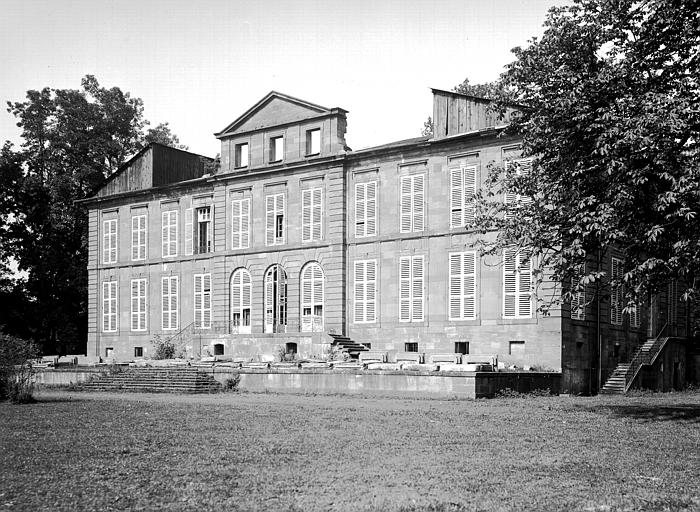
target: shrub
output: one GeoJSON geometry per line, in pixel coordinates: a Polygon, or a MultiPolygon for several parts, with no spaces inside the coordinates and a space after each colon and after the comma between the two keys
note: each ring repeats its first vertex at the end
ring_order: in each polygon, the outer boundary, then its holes
{"type": "Polygon", "coordinates": [[[551,392],[549,388],[539,389],[535,389],[525,393],[514,390],[510,388],[503,388],[496,393],[495,398],[522,398],[544,396],[550,396],[551,392]]]}
{"type": "Polygon", "coordinates": [[[15,403],[27,403],[33,401],[34,377],[33,360],[38,357],[37,347],[31,342],[5,334],[0,331],[0,399],[8,399],[15,403]]]}
{"type": "Polygon", "coordinates": [[[154,354],[154,359],[162,360],[163,359],[173,359],[175,356],[175,346],[170,338],[164,339],[159,336],[160,335],[155,335],[152,341],[152,343],[155,349],[154,354]]]}
{"type": "Polygon", "coordinates": [[[224,389],[227,391],[237,391],[240,383],[241,377],[239,373],[234,376],[226,379],[224,383],[224,389]]]}

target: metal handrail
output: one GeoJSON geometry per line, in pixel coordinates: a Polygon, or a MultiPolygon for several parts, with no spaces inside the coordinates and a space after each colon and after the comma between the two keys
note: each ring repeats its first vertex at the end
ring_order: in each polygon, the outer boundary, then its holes
{"type": "Polygon", "coordinates": [[[625,393],[629,390],[640,370],[643,365],[653,363],[663,349],[669,338],[668,337],[660,338],[668,325],[667,321],[654,339],[653,337],[654,343],[646,350],[644,350],[644,345],[641,346],[630,362],[630,366],[625,373],[625,393]],[[630,379],[630,373],[632,374],[630,379]]]}

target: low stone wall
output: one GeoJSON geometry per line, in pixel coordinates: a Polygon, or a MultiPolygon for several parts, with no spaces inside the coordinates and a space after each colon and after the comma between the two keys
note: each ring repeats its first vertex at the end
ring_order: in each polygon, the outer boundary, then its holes
{"type": "Polygon", "coordinates": [[[83,382],[89,379],[93,376],[105,371],[97,368],[83,367],[78,367],[74,369],[37,369],[35,376],[35,383],[41,387],[63,387],[83,382]]]}

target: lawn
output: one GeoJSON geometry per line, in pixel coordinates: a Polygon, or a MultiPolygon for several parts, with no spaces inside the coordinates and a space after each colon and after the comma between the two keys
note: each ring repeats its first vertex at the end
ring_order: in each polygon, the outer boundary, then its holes
{"type": "Polygon", "coordinates": [[[0,403],[0,510],[497,510],[700,510],[700,393],[649,394],[632,397],[494,399],[473,401],[399,400],[334,396],[303,396],[248,393],[196,396],[48,392],[38,395],[39,403],[21,406],[0,403]]]}

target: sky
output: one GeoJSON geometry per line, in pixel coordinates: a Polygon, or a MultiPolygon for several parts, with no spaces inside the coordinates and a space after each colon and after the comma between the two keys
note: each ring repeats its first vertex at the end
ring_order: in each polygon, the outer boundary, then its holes
{"type": "MultiPolygon", "coordinates": [[[[564,0],[174,0],[0,0],[0,101],[23,101],[27,90],[46,87],[79,89],[82,76],[93,73],[103,87],[118,87],[145,102],[144,114],[153,126],[166,121],[190,151],[214,157],[221,149],[215,135],[273,89],[328,108],[339,107],[348,110],[347,144],[354,150],[418,136],[432,109],[431,87],[450,90],[468,77],[472,84],[495,80],[513,58],[510,50],[541,34],[547,10],[564,0]]],[[[14,117],[3,108],[0,112],[0,141],[22,142],[14,117]]]]}

